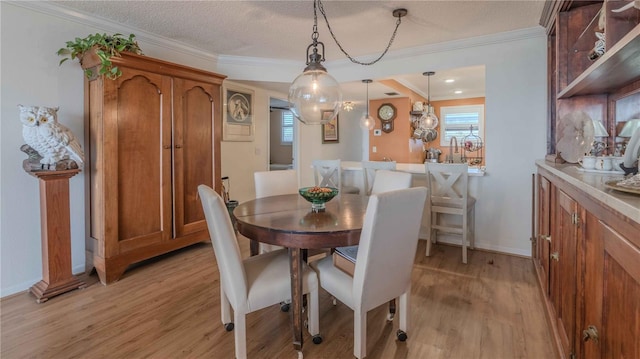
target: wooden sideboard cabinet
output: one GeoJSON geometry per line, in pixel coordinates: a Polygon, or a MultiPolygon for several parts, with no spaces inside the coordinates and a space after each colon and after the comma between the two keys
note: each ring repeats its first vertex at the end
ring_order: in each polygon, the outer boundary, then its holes
{"type": "Polygon", "coordinates": [[[85,91],[86,147],[89,151],[86,190],[88,199],[87,208],[88,265],[95,267],[102,283],[107,284],[119,279],[128,265],[198,242],[209,240],[205,219],[197,193],[198,184],[206,184],[221,192],[220,158],[221,120],[220,89],[224,76],[142,56],[123,54],[122,58],[112,58],[113,62],[122,70],[122,76],[113,81],[100,76],[86,81],[85,91]]]}
{"type": "Polygon", "coordinates": [[[613,192],[600,185],[610,178],[595,174],[583,174],[577,171],[577,167],[569,165],[555,165],[538,163],[538,224],[534,261],[549,320],[560,358],[640,358],[640,196],[613,192]],[[622,212],[613,206],[609,203],[622,203],[622,212]]]}
{"type": "Polygon", "coordinates": [[[637,60],[640,56],[640,9],[630,8],[622,12],[613,11],[629,4],[631,0],[581,1],[562,0],[547,0],[540,23],[547,28],[548,40],[548,109],[547,154],[555,154],[562,120],[570,114],[584,113],[593,120],[602,122],[610,136],[603,139],[607,145],[606,153],[611,154],[622,145],[622,139],[615,136],[621,129],[623,123],[638,116],[637,109],[640,105],[640,67],[637,60]],[[595,59],[589,58],[597,40],[596,32],[605,34],[606,52],[595,59]],[[599,27],[604,23],[604,31],[599,27]]]}
{"type": "MultiPolygon", "coordinates": [[[[537,203],[537,231],[534,261],[559,356],[563,358],[640,358],[640,196],[616,193],[604,187],[604,180],[611,179],[608,175],[579,173],[575,165],[557,165],[538,160],[537,203]]],[[[632,7],[622,12],[615,11],[629,4],[631,0],[580,1],[563,0],[547,0],[539,23],[547,28],[548,50],[548,108],[547,154],[555,154],[560,135],[557,130],[568,115],[585,114],[591,119],[602,123],[608,131],[606,155],[623,148],[623,140],[617,136],[624,122],[638,117],[640,104],[640,10],[632,7]],[[595,42],[603,31],[606,45],[604,53],[593,56],[595,42]]]]}

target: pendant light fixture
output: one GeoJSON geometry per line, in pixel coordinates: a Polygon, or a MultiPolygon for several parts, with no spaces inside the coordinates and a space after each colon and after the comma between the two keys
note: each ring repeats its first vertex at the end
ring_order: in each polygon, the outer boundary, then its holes
{"type": "Polygon", "coordinates": [[[318,41],[319,34],[317,30],[317,2],[314,0],[314,22],[312,36],[312,42],[307,48],[307,59],[306,66],[302,74],[297,77],[289,88],[289,102],[293,104],[291,110],[295,117],[302,122],[306,124],[323,124],[327,123],[337,115],[342,102],[342,92],[338,83],[327,71],[321,63],[325,61],[324,54],[324,44],[318,41]],[[325,111],[332,111],[333,116],[321,116],[325,111]],[[322,52],[318,53],[318,45],[322,46],[322,52]]]}
{"type": "Polygon", "coordinates": [[[319,35],[317,25],[317,11],[320,11],[334,40],[340,49],[352,62],[362,65],[372,65],[381,59],[387,52],[392,44],[403,16],[407,15],[407,9],[393,9],[393,16],[398,18],[395,29],[385,50],[378,58],[370,62],[360,62],[350,56],[338,41],[331,28],[322,4],[321,0],[314,0],[314,21],[311,38],[313,42],[307,47],[306,56],[307,54],[306,66],[302,74],[297,77],[290,86],[288,100],[292,104],[291,111],[297,119],[306,124],[323,124],[327,123],[337,116],[342,104],[342,92],[338,83],[327,71],[321,63],[325,61],[324,44],[318,40],[319,35]],[[331,116],[324,116],[325,113],[331,113],[331,116]],[[317,49],[320,44],[321,52],[317,49]]]}
{"type": "Polygon", "coordinates": [[[345,101],[343,104],[343,110],[344,110],[348,112],[352,111],[354,109],[354,105],[352,101],[345,101]]]}
{"type": "Polygon", "coordinates": [[[420,128],[425,129],[435,129],[438,125],[439,122],[437,117],[435,114],[434,109],[430,102],[430,77],[436,74],[434,73],[436,72],[431,71],[425,72],[422,75],[427,76],[428,82],[427,103],[427,107],[425,111],[420,119],[420,128]]]}
{"type": "Polygon", "coordinates": [[[370,82],[371,84],[372,80],[370,79],[366,79],[361,81],[366,84],[366,111],[363,115],[360,120],[360,127],[363,129],[370,130],[368,131],[373,130],[373,129],[375,125],[375,120],[370,116],[369,109],[369,96],[368,87],[370,82]]]}

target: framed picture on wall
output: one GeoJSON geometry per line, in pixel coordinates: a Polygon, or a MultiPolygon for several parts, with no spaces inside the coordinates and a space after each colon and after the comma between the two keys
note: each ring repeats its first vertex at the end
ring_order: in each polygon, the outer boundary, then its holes
{"type": "Polygon", "coordinates": [[[254,92],[251,90],[229,86],[223,87],[223,141],[253,141],[254,137],[254,103],[253,105],[254,92]]]}
{"type": "MultiPolygon", "coordinates": [[[[327,123],[322,125],[322,143],[339,143],[339,115],[337,115],[327,123]]],[[[333,116],[333,111],[322,111],[321,115],[323,120],[329,118],[333,116]]]]}

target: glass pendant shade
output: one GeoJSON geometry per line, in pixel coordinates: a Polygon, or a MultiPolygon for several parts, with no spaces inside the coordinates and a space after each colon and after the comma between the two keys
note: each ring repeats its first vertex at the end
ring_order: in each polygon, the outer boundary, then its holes
{"type": "Polygon", "coordinates": [[[325,71],[320,69],[314,69],[305,71],[294,80],[289,90],[289,102],[293,105],[291,110],[295,117],[302,122],[309,125],[318,124],[325,124],[337,116],[342,102],[342,92],[338,83],[334,78],[325,71]],[[333,116],[322,116],[325,111],[331,111],[333,116]]]}
{"type": "Polygon", "coordinates": [[[439,121],[434,111],[432,106],[428,105],[428,111],[424,113],[420,119],[420,127],[424,129],[434,129],[438,126],[439,122],[439,121]]]}
{"type": "Polygon", "coordinates": [[[361,118],[360,119],[360,126],[362,129],[369,130],[369,131],[374,129],[375,124],[375,120],[370,116],[368,112],[365,112],[361,118]]]}

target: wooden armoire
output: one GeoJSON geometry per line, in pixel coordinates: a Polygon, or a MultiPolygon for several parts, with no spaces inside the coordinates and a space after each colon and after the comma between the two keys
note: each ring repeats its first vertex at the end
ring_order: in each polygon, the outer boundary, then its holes
{"type": "Polygon", "coordinates": [[[101,282],[107,284],[119,279],[129,265],[162,254],[209,239],[205,219],[197,192],[197,185],[205,184],[221,192],[220,158],[221,122],[221,85],[225,76],[143,56],[125,54],[111,59],[122,71],[122,76],[114,80],[99,76],[85,81],[85,148],[87,152],[86,179],[87,267],[94,266],[101,282]]]}

